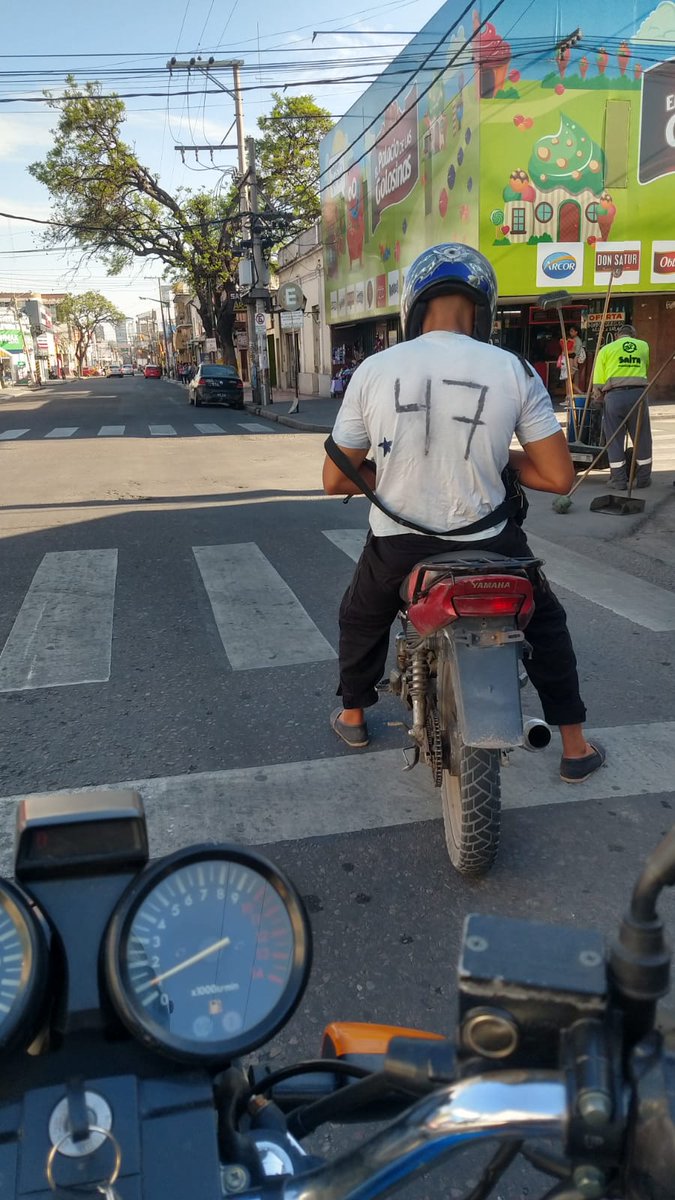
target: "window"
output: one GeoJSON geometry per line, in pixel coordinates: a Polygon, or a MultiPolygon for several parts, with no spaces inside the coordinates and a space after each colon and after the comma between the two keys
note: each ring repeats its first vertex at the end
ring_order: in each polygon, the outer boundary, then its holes
{"type": "Polygon", "coordinates": [[[547,202],[540,202],[535,209],[535,217],[539,222],[544,223],[551,221],[553,214],[553,208],[551,204],[547,202]]]}
{"type": "Polygon", "coordinates": [[[238,373],[235,367],[215,364],[201,364],[199,370],[202,378],[238,378],[238,373]]]}
{"type": "Polygon", "coordinates": [[[525,216],[526,211],[524,207],[514,207],[512,210],[512,232],[515,234],[522,234],[526,233],[525,216]]]}
{"type": "Polygon", "coordinates": [[[585,213],[587,220],[593,223],[597,223],[599,215],[599,206],[597,202],[590,202],[586,208],[585,213]]]}

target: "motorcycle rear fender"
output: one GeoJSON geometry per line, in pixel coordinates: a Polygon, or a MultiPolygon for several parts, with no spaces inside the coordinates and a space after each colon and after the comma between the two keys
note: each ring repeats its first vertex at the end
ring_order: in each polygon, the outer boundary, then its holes
{"type": "Polygon", "coordinates": [[[447,644],[456,704],[458,735],[463,745],[491,749],[506,749],[524,744],[523,723],[518,666],[523,643],[512,641],[497,645],[471,645],[461,639],[467,623],[461,622],[442,632],[447,644]]]}

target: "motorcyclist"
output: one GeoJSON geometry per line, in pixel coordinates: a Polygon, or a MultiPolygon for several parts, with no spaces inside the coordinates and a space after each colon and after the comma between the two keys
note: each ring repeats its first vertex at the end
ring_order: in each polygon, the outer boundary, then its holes
{"type": "MultiPolygon", "coordinates": [[[[332,437],[390,511],[439,534],[412,533],[371,505],[369,536],[340,609],[339,689],[343,704],[330,715],[333,731],[352,749],[369,744],[364,709],[377,702],[376,684],[385,671],[390,629],[400,607],[399,586],[416,562],[430,555],[465,547],[523,558],[532,555],[523,532],[512,516],[470,535],[447,536],[488,516],[505,498],[502,470],[509,462],[527,488],[556,493],[567,492],[575,476],[567,445],[540,377],[518,356],[489,344],[497,303],[497,280],[485,256],[462,244],[448,243],[427,249],[412,263],[403,288],[401,311],[404,342],[364,361],[355,371],[335,424],[332,437]],[[509,451],[514,433],[523,449],[509,451]]],[[[543,577],[535,588],[536,609],[526,633],[533,650],[525,665],[549,723],[559,725],[562,741],[561,778],[568,783],[583,782],[605,762],[605,750],[597,741],[589,742],[582,731],[586,710],[580,696],[576,661],[562,606],[543,577]]],[[[326,457],[322,474],[327,494],[354,495],[362,490],[326,457]]]]}

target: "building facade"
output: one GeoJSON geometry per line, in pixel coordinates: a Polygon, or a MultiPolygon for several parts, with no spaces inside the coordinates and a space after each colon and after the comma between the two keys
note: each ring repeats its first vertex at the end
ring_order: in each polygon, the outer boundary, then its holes
{"type": "Polygon", "coordinates": [[[331,352],[330,333],[326,319],[325,302],[324,254],[321,238],[320,222],[316,222],[312,227],[299,235],[280,251],[277,275],[279,285],[293,282],[300,286],[304,299],[304,309],[296,314],[276,313],[274,335],[278,385],[282,388],[295,389],[304,394],[327,394],[330,388],[331,372],[331,352]]]}
{"type": "MultiPolygon", "coordinates": [[[[493,333],[494,340],[535,360],[551,391],[558,390],[559,328],[538,302],[543,293],[564,289],[572,298],[565,310],[566,320],[579,322],[591,359],[610,280],[610,328],[631,319],[652,346],[652,362],[658,367],[672,346],[675,304],[675,0],[636,0],[619,11],[611,0],[599,0],[590,8],[577,0],[555,0],[534,6],[527,0],[505,0],[493,22],[487,0],[477,0],[472,11],[458,21],[458,4],[449,0],[321,143],[322,231],[326,269],[326,302],[334,362],[357,361],[400,338],[400,293],[410,264],[423,248],[444,241],[463,242],[483,250],[496,269],[502,301],[493,333]]],[[[675,365],[663,374],[659,395],[675,389],[675,365]]]]}

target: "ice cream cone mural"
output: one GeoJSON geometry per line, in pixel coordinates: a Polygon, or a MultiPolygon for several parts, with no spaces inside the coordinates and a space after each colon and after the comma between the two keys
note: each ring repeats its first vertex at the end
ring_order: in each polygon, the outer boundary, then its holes
{"type": "Polygon", "coordinates": [[[600,75],[604,75],[607,66],[609,61],[609,56],[604,48],[601,48],[599,52],[596,61],[600,75]]]}
{"type": "Polygon", "coordinates": [[[631,57],[631,51],[628,43],[624,40],[619,47],[618,56],[619,69],[622,76],[624,76],[631,57]]]}
{"type": "Polygon", "coordinates": [[[584,54],[581,59],[579,65],[579,72],[581,76],[582,80],[585,80],[589,67],[589,61],[586,55],[584,54]]]}
{"type": "Polygon", "coordinates": [[[616,212],[616,207],[613,202],[611,194],[605,190],[600,197],[600,206],[598,210],[598,224],[602,240],[607,241],[609,236],[616,212]]]}
{"type": "Polygon", "coordinates": [[[476,39],[477,49],[476,57],[480,66],[480,95],[484,98],[495,97],[498,92],[504,88],[508,73],[511,56],[511,47],[498,32],[492,23],[488,21],[476,39]]]}
{"type": "Polygon", "coordinates": [[[566,46],[558,52],[557,59],[558,70],[562,80],[563,79],[570,59],[571,53],[570,47],[566,46]]]}
{"type": "Polygon", "coordinates": [[[635,80],[639,82],[640,79],[643,73],[643,69],[640,63],[637,63],[634,68],[634,76],[635,80]]]}

